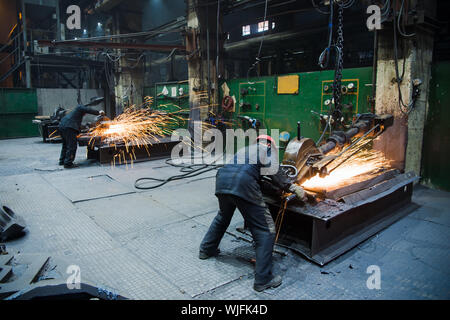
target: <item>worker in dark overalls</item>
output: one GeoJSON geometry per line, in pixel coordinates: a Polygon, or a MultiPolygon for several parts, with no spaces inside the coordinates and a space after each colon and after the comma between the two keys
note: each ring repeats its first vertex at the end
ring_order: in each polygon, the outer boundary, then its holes
{"type": "Polygon", "coordinates": [[[78,166],[73,162],[75,158],[76,154],[77,146],[77,135],[79,134],[82,121],[84,115],[88,113],[95,115],[105,115],[105,112],[102,110],[99,111],[91,108],[88,106],[95,105],[101,103],[104,99],[100,97],[95,97],[97,98],[92,98],[90,103],[85,105],[79,105],[73,110],[62,118],[59,124],[59,131],[62,138],[62,147],[59,161],[59,165],[64,165],[64,168],[73,168],[78,166]]]}
{"type": "MultiPolygon", "coordinates": [[[[219,255],[218,246],[225,232],[229,225],[236,208],[238,208],[244,218],[245,224],[250,230],[255,244],[256,258],[254,287],[255,291],[262,291],[266,289],[279,286],[282,281],[281,276],[272,274],[272,255],[275,238],[275,225],[271,215],[263,199],[260,183],[263,176],[261,169],[271,163],[279,154],[272,136],[262,135],[257,138],[257,143],[240,150],[234,155],[234,159],[218,170],[216,177],[216,188],[215,193],[219,202],[219,210],[208,231],[201,242],[199,256],[200,260],[219,255]],[[248,161],[253,158],[258,161],[248,161]]],[[[276,164],[275,174],[264,176],[270,179],[272,185],[285,192],[293,192],[303,200],[305,196],[302,188],[291,183],[290,179],[284,174],[282,170],[278,170],[278,160],[276,164]]]]}

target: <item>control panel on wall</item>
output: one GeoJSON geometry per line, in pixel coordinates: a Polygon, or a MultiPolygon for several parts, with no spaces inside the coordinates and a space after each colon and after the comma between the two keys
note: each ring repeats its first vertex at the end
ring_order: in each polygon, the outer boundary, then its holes
{"type": "Polygon", "coordinates": [[[165,83],[159,83],[155,84],[156,100],[156,105],[157,107],[161,106],[166,107],[173,105],[175,108],[174,110],[178,109],[188,102],[189,87],[187,83],[174,83],[169,82],[165,83]]]}
{"type": "Polygon", "coordinates": [[[263,114],[265,109],[266,89],[266,81],[249,82],[239,84],[239,99],[238,103],[239,107],[239,113],[254,113],[263,114]]]}
{"type": "MultiPolygon", "coordinates": [[[[340,82],[342,83],[341,92],[341,98],[342,112],[344,119],[343,123],[348,124],[352,122],[353,116],[358,113],[359,95],[359,79],[344,79],[340,82]]],[[[328,115],[329,110],[334,109],[333,86],[333,80],[322,81],[321,108],[320,112],[321,124],[322,127],[320,131],[322,131],[323,127],[326,123],[328,115]]]]}
{"type": "Polygon", "coordinates": [[[241,122],[242,127],[245,129],[249,128],[260,129],[264,121],[265,116],[266,92],[266,81],[256,81],[254,82],[249,82],[239,83],[239,95],[237,113],[237,117],[241,122]]]}

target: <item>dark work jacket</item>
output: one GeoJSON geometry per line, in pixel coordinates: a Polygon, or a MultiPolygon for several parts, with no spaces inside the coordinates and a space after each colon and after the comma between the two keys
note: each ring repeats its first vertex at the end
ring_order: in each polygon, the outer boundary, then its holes
{"type": "MultiPolygon", "coordinates": [[[[241,149],[237,152],[232,160],[219,169],[216,175],[216,187],[215,194],[229,194],[234,195],[259,206],[265,207],[265,203],[262,195],[260,183],[263,176],[261,174],[261,168],[270,165],[270,161],[274,160],[269,149],[257,144],[255,144],[241,149]],[[264,159],[254,155],[259,152],[259,148],[266,148],[259,153],[268,156],[264,159]],[[256,161],[248,161],[251,156],[255,157],[256,161]]],[[[277,173],[273,175],[267,175],[273,185],[282,190],[287,191],[291,184],[286,176],[277,168],[277,173]]]]}
{"type": "Polygon", "coordinates": [[[83,105],[78,105],[77,107],[68,114],[61,119],[59,126],[61,128],[72,128],[79,132],[84,115],[87,113],[95,115],[99,115],[99,111],[88,107],[83,105]]]}

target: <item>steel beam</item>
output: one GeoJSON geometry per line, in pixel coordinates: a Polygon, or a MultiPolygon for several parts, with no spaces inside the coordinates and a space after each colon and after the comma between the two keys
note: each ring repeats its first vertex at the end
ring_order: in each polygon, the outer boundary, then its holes
{"type": "Polygon", "coordinates": [[[169,52],[175,49],[184,51],[186,48],[182,45],[173,45],[151,44],[144,44],[122,43],[102,42],[73,40],[63,41],[38,40],[38,45],[42,47],[82,47],[103,49],[104,48],[127,49],[139,49],[151,51],[156,51],[169,52]]]}
{"type": "Polygon", "coordinates": [[[94,9],[105,12],[110,10],[116,7],[122,3],[124,1],[122,0],[105,0],[98,6],[94,9]]]}
{"type": "Polygon", "coordinates": [[[127,155],[127,163],[132,161],[129,159],[130,153],[126,151],[132,148],[135,159],[131,162],[136,162],[160,159],[169,157],[174,146],[180,142],[178,141],[172,141],[170,137],[159,137],[145,145],[133,146],[126,146],[122,143],[112,144],[103,143],[100,137],[93,137],[86,135],[81,135],[78,139],[78,146],[87,146],[87,159],[97,160],[101,163],[107,163],[124,164],[123,158],[119,163],[118,155],[127,155]]]}

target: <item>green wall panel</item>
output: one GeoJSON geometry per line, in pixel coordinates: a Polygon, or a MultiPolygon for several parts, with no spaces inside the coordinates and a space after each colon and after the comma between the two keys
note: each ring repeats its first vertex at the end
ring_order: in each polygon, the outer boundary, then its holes
{"type": "MultiPolygon", "coordinates": [[[[230,90],[230,95],[236,98],[235,111],[232,115],[236,127],[241,127],[242,122],[236,116],[241,115],[261,120],[261,127],[269,130],[273,128],[289,132],[292,139],[296,136],[297,121],[301,121],[302,135],[316,140],[321,136],[322,128],[318,114],[327,114],[328,108],[325,103],[333,98],[331,87],[334,76],[334,71],[320,71],[316,72],[299,73],[299,87],[298,94],[277,94],[277,76],[273,76],[245,79],[234,79],[225,82],[230,90]],[[248,94],[241,94],[243,89],[248,90],[248,94]],[[329,89],[325,90],[328,84],[329,89]]],[[[351,82],[355,87],[352,92],[348,92],[342,99],[343,104],[352,104],[354,108],[344,110],[345,118],[350,121],[353,115],[373,111],[369,101],[372,91],[372,67],[362,68],[344,69],[342,83],[346,86],[351,82]]],[[[224,94],[221,89],[221,97],[224,94]]]]}
{"type": "Polygon", "coordinates": [[[0,88],[0,138],[30,137],[39,135],[38,129],[36,125],[31,122],[37,114],[38,110],[36,90],[32,89],[0,88]]]}
{"type": "Polygon", "coordinates": [[[154,101],[155,94],[154,92],[155,88],[153,87],[144,87],[143,91],[144,93],[144,97],[147,97],[148,96],[153,98],[151,106],[152,108],[154,105],[154,103],[155,99],[154,101]]]}
{"type": "Polygon", "coordinates": [[[174,128],[187,128],[188,122],[187,120],[189,116],[189,86],[187,80],[182,82],[171,82],[157,83],[152,91],[154,99],[153,108],[169,112],[175,112],[185,120],[180,120],[174,128]]]}
{"type": "Polygon", "coordinates": [[[422,182],[430,186],[448,191],[450,191],[450,162],[448,157],[450,153],[450,79],[448,75],[450,74],[450,61],[435,63],[432,68],[432,79],[430,84],[429,107],[424,133],[424,141],[422,157],[423,157],[422,166],[422,182]]]}

